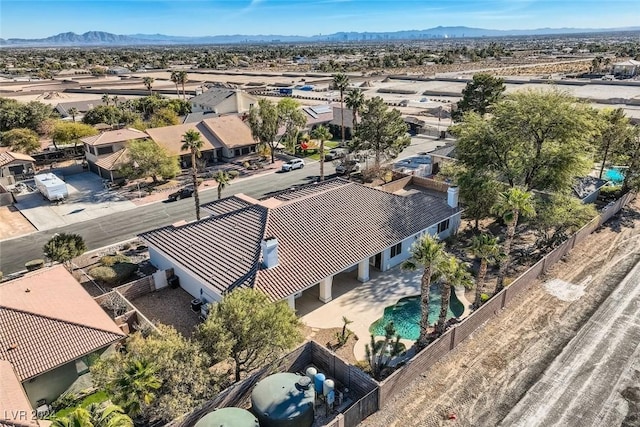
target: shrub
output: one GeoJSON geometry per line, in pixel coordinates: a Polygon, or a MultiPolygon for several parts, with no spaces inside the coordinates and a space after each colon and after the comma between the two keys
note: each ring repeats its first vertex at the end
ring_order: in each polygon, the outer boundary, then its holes
{"type": "Polygon", "coordinates": [[[480,297],[480,301],[483,303],[484,303],[490,299],[490,296],[488,294],[484,293],[482,293],[480,297]]]}
{"type": "Polygon", "coordinates": [[[232,179],[233,179],[237,178],[240,174],[240,172],[236,170],[232,170],[228,172],[228,176],[232,179]]]}
{"type": "Polygon", "coordinates": [[[25,263],[25,267],[28,271],[32,271],[37,270],[44,267],[44,260],[42,259],[35,259],[25,263]]]}
{"type": "Polygon", "coordinates": [[[138,268],[138,265],[128,262],[115,263],[113,266],[104,266],[96,267],[90,270],[89,273],[94,279],[102,282],[111,286],[120,284],[127,280],[138,268]]]}
{"type": "Polygon", "coordinates": [[[123,254],[116,254],[114,255],[110,255],[104,256],[100,258],[100,264],[103,266],[110,267],[118,263],[130,263],[131,259],[123,254]]]}
{"type": "Polygon", "coordinates": [[[128,262],[123,262],[116,264],[112,267],[116,272],[119,282],[121,283],[130,278],[138,269],[138,265],[128,262]]]}
{"type": "Polygon", "coordinates": [[[122,250],[128,250],[133,246],[129,243],[126,243],[122,245],[122,250]]]}

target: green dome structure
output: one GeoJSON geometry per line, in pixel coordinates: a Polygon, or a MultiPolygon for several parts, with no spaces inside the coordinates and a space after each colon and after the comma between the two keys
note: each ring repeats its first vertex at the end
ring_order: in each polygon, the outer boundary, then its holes
{"type": "Polygon", "coordinates": [[[199,420],[195,425],[195,427],[259,427],[259,423],[256,417],[250,412],[244,409],[232,407],[225,407],[211,412],[199,420]]]}
{"type": "Polygon", "coordinates": [[[255,387],[251,395],[252,411],[258,419],[261,427],[311,427],[314,421],[314,403],[315,395],[313,387],[308,377],[290,373],[278,373],[262,379],[255,387]]]}

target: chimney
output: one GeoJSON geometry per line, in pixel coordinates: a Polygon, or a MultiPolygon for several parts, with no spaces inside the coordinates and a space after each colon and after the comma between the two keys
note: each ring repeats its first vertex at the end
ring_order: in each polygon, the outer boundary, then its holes
{"type": "Polygon", "coordinates": [[[261,244],[262,252],[262,264],[264,268],[270,269],[278,265],[278,242],[277,238],[273,237],[268,237],[263,240],[261,244]]]}
{"type": "Polygon", "coordinates": [[[449,206],[453,208],[458,208],[459,188],[456,186],[452,186],[448,188],[447,195],[447,202],[449,206]]]}

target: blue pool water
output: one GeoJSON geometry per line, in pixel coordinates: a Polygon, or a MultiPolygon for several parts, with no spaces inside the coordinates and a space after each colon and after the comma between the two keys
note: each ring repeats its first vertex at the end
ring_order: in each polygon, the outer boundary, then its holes
{"type": "MultiPolygon", "coordinates": [[[[393,320],[396,331],[402,338],[412,340],[417,340],[420,332],[419,324],[421,315],[420,295],[400,299],[396,304],[386,307],[382,318],[377,320],[370,326],[369,331],[373,334],[379,336],[384,336],[385,332],[385,326],[393,320]]],[[[432,285],[430,290],[429,313],[429,323],[434,324],[438,319],[440,312],[440,304],[441,294],[438,285],[432,285]]],[[[452,289],[452,291],[447,318],[458,317],[464,312],[464,306],[458,299],[452,289]]]]}
{"type": "Polygon", "coordinates": [[[624,181],[624,175],[619,169],[611,168],[612,169],[607,169],[604,175],[604,179],[611,181],[615,184],[622,184],[624,181]]]}

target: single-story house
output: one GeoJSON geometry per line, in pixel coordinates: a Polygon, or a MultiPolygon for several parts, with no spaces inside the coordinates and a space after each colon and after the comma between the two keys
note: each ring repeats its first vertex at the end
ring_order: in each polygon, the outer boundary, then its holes
{"type": "Polygon", "coordinates": [[[357,271],[358,281],[369,281],[370,267],[385,271],[410,258],[410,247],[422,234],[429,233],[444,238],[456,232],[460,223],[461,210],[458,206],[458,189],[454,187],[440,197],[428,191],[411,190],[396,194],[340,179],[334,179],[288,191],[260,200],[241,194],[203,205],[202,210],[208,217],[196,222],[166,226],[139,235],[148,244],[151,263],[161,270],[173,268],[181,286],[190,294],[206,303],[218,301],[226,293],[242,286],[263,290],[273,301],[285,300],[295,309],[295,298],[308,289],[318,286],[320,301],[327,302],[332,299],[332,284],[334,275],[346,271],[357,271]]]}
{"type": "Polygon", "coordinates": [[[20,153],[6,151],[4,152],[0,152],[0,178],[12,176],[15,178],[19,178],[24,175],[33,174],[35,168],[34,164],[36,160],[29,155],[20,153]]]}
{"type": "Polygon", "coordinates": [[[124,338],[125,334],[64,267],[60,265],[36,271],[19,278],[0,284],[0,360],[10,363],[33,408],[48,404],[58,398],[79,376],[87,371],[90,360],[124,338]]]}
{"type": "Polygon", "coordinates": [[[187,100],[191,105],[193,113],[202,112],[212,112],[219,115],[244,113],[249,111],[252,106],[258,104],[258,98],[239,89],[222,88],[214,87],[201,94],[187,100]]]}
{"type": "Polygon", "coordinates": [[[586,204],[591,203],[595,203],[600,193],[600,189],[606,185],[608,181],[590,176],[586,176],[577,178],[573,187],[573,191],[575,196],[579,198],[582,202],[586,204]]]}
{"type": "Polygon", "coordinates": [[[149,138],[147,133],[131,128],[125,128],[116,130],[106,131],[94,136],[85,137],[80,139],[84,146],[85,157],[90,170],[103,178],[112,181],[120,177],[118,170],[121,165],[126,162],[126,143],[132,140],[140,140],[149,138]]]}
{"type": "Polygon", "coordinates": [[[5,360],[0,360],[0,427],[11,426],[23,427],[39,426],[38,417],[34,415],[33,408],[15,372],[11,363],[5,360]]]}
{"type": "Polygon", "coordinates": [[[616,76],[629,77],[633,77],[640,74],[640,61],[629,59],[629,60],[613,64],[612,73],[616,76]]]}
{"type": "Polygon", "coordinates": [[[334,111],[332,106],[327,104],[314,105],[316,106],[300,107],[305,114],[306,118],[306,129],[310,130],[314,127],[320,125],[326,125],[332,123],[334,111]]]}
{"type": "Polygon", "coordinates": [[[76,119],[81,118],[87,112],[100,105],[104,105],[103,99],[95,99],[93,100],[89,100],[68,102],[60,103],[56,105],[54,109],[60,114],[62,118],[72,117],[69,111],[74,107],[78,112],[76,119]]]}

